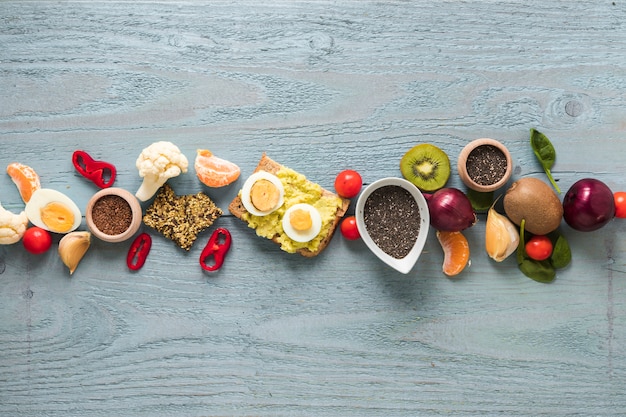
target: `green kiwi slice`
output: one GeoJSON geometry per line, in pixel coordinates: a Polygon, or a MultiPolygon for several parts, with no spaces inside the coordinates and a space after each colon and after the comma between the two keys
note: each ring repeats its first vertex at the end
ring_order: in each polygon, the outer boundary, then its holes
{"type": "Polygon", "coordinates": [[[431,144],[418,144],[408,151],[402,158],[400,162],[400,169],[403,177],[418,187],[421,191],[428,192],[433,192],[443,187],[449,179],[451,171],[450,162],[446,153],[439,148],[431,144]]]}

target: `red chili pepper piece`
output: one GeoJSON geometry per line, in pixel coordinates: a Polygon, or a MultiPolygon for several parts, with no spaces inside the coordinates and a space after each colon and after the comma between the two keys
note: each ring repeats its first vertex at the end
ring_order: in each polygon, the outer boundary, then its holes
{"type": "Polygon", "coordinates": [[[224,259],[231,245],[231,236],[229,231],[224,228],[218,228],[213,233],[209,239],[207,244],[201,253],[199,261],[202,268],[207,271],[214,271],[218,269],[223,265],[224,259]]]}
{"type": "Polygon", "coordinates": [[[130,246],[127,257],[127,265],[129,269],[134,270],[139,270],[143,266],[150,251],[152,242],[151,236],[147,233],[144,232],[137,236],[137,237],[130,246]]]}
{"type": "Polygon", "coordinates": [[[116,174],[116,169],[114,165],[107,162],[94,160],[89,154],[81,150],[76,150],[73,154],[72,161],[75,168],[81,175],[95,183],[99,188],[107,188],[114,184],[116,174]]]}

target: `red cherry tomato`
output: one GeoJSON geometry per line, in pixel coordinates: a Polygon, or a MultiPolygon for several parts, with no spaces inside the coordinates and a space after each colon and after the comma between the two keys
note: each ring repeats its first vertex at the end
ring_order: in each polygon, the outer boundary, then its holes
{"type": "Polygon", "coordinates": [[[626,218],[626,192],[621,191],[621,192],[614,192],[615,210],[615,217],[622,218],[626,218]]]}
{"type": "Polygon", "coordinates": [[[358,195],[361,189],[362,185],[362,179],[359,173],[353,170],[344,170],[339,173],[336,177],[334,187],[340,197],[347,198],[352,198],[358,195]]]}
{"type": "Polygon", "coordinates": [[[547,236],[543,235],[535,235],[530,239],[526,242],[525,247],[526,252],[529,257],[534,260],[541,261],[547,259],[551,256],[553,250],[553,246],[551,240],[547,236]]]}
{"type": "Polygon", "coordinates": [[[343,237],[349,240],[356,240],[360,238],[360,234],[358,230],[355,216],[347,216],[342,222],[340,226],[341,234],[342,232],[343,237]]]}
{"type": "Polygon", "coordinates": [[[51,248],[52,240],[51,234],[47,231],[41,228],[37,227],[32,227],[27,229],[22,239],[23,247],[29,252],[36,255],[44,253],[51,248]]]}

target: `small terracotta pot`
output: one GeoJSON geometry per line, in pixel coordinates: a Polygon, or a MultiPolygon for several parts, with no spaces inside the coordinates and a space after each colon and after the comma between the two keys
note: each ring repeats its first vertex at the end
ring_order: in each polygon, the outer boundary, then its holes
{"type": "Polygon", "coordinates": [[[504,186],[511,177],[513,165],[510,153],[506,147],[500,142],[494,139],[486,138],[482,138],[474,140],[465,146],[459,155],[458,162],[458,172],[461,179],[466,186],[478,192],[489,192],[494,191],[504,186]],[[506,166],[502,177],[494,183],[486,184],[482,184],[473,179],[468,172],[467,164],[468,158],[473,151],[480,146],[493,146],[502,152],[506,160],[506,166]]]}
{"type": "Polygon", "coordinates": [[[88,227],[94,236],[104,241],[114,243],[122,242],[127,240],[133,236],[141,226],[142,218],[142,209],[136,197],[126,190],[119,188],[112,187],[110,188],[102,189],[92,196],[87,205],[86,212],[86,222],[88,227]],[[93,214],[95,204],[102,198],[109,195],[119,196],[128,204],[131,210],[131,219],[130,224],[123,232],[115,234],[108,234],[98,228],[94,222],[94,218],[93,214]]]}

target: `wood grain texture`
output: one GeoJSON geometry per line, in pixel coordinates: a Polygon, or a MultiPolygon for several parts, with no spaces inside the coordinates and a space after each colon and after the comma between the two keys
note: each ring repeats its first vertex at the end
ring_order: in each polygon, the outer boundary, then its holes
{"type": "MultiPolygon", "coordinates": [[[[29,255],[18,245],[0,247],[0,416],[53,416],[338,416],[617,416],[626,411],[626,257],[625,223],[616,221],[600,231],[585,234],[562,228],[574,250],[574,262],[549,286],[522,277],[512,258],[496,265],[483,253],[484,220],[466,233],[472,249],[472,266],[454,281],[441,274],[443,255],[433,234],[413,271],[405,277],[374,259],[362,242],[349,242],[336,235],[325,252],[313,260],[286,254],[227,214],[215,223],[231,230],[234,244],[223,268],[213,276],[202,272],[196,262],[209,230],[187,254],[154,233],[153,249],[143,270],[130,274],[123,261],[129,244],[95,242],[71,279],[54,250],[40,256],[29,255]]],[[[95,190],[71,166],[71,153],[79,148],[118,165],[118,186],[134,191],[141,183],[133,164],[141,149],[156,140],[173,140],[190,159],[200,147],[241,165],[243,178],[252,172],[262,152],[331,190],[335,174],[345,167],[359,170],[367,183],[386,176],[399,176],[398,159],[417,142],[431,142],[447,151],[453,163],[466,142],[482,136],[503,140],[515,158],[514,178],[543,175],[527,143],[531,126],[549,135],[559,152],[554,174],[564,190],[581,177],[594,176],[616,190],[625,188],[623,157],[626,153],[626,5],[620,1],[418,2],[177,2],[0,2],[0,167],[17,160],[35,167],[44,186],[65,191],[82,208],[95,190]]],[[[225,210],[243,182],[218,190],[204,189],[191,172],[169,182],[179,194],[204,190],[225,210]]],[[[16,212],[24,207],[8,175],[0,176],[0,203],[16,212]]],[[[455,174],[448,185],[462,187],[455,174]]]]}

